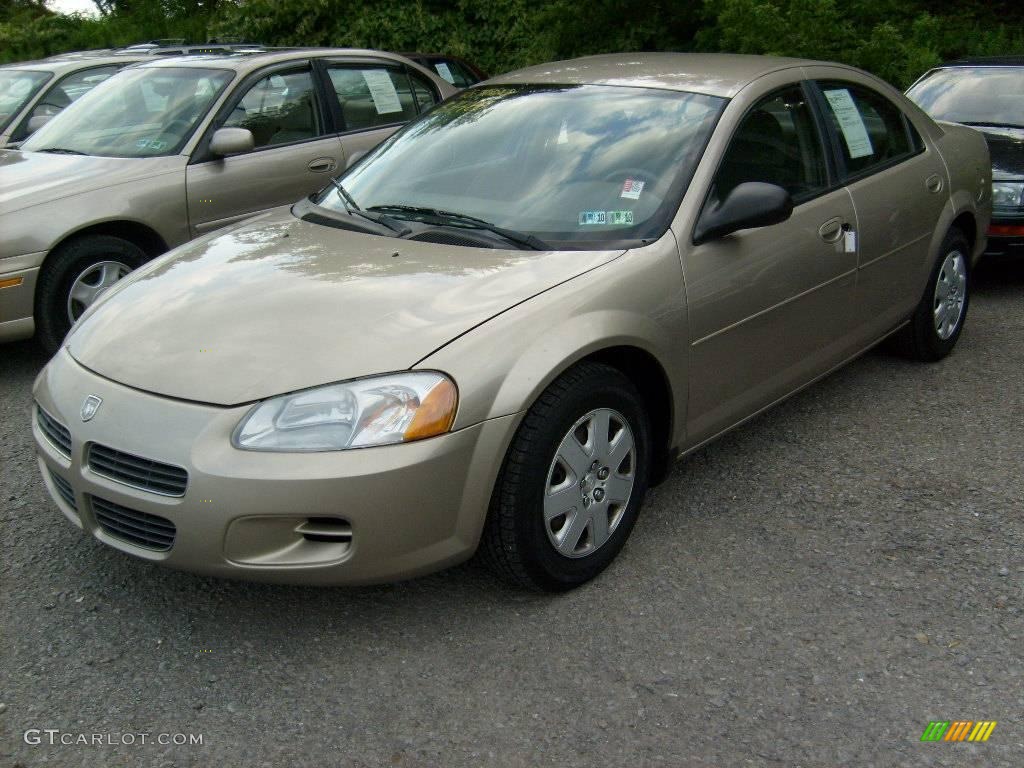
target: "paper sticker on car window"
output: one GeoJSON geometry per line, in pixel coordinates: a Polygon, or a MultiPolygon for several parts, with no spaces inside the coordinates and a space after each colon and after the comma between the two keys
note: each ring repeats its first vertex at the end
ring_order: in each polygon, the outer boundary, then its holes
{"type": "Polygon", "coordinates": [[[848,89],[824,90],[826,97],[838,122],[851,158],[855,159],[871,155],[874,151],[862,117],[848,89]]]}
{"type": "Polygon", "coordinates": [[[454,85],[455,83],[454,78],[447,63],[445,62],[439,62],[435,64],[435,69],[443,79],[454,85]]]}
{"type": "Polygon", "coordinates": [[[606,211],[584,211],[579,213],[579,225],[602,225],[607,223],[606,211]]]}
{"type": "Polygon", "coordinates": [[[634,216],[632,211],[623,210],[621,211],[608,211],[607,213],[608,223],[612,225],[632,225],[634,222],[634,216]]]}
{"type": "Polygon", "coordinates": [[[625,180],[620,198],[638,200],[645,185],[645,181],[640,181],[629,178],[625,180]]]}
{"type": "Polygon", "coordinates": [[[403,111],[402,106],[393,82],[390,76],[386,70],[379,69],[375,70],[362,70],[362,75],[368,87],[375,107],[378,114],[389,114],[403,111]]]}

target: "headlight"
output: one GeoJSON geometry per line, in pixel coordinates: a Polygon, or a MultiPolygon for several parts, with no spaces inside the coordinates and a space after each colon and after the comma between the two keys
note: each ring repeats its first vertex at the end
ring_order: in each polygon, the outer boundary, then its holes
{"type": "Polygon", "coordinates": [[[393,374],[333,384],[270,399],[257,404],[240,422],[233,435],[232,442],[235,447],[247,450],[292,452],[341,450],[406,442],[435,436],[449,431],[454,420],[458,399],[455,384],[443,374],[426,371],[393,374]]]}
{"type": "Polygon", "coordinates": [[[1024,182],[997,182],[992,183],[992,203],[994,207],[1007,208],[1024,207],[1024,182]]]}

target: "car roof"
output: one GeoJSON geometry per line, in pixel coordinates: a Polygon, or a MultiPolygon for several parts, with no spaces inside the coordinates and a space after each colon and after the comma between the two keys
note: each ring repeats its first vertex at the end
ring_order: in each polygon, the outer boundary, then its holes
{"type": "Polygon", "coordinates": [[[85,52],[73,55],[67,54],[46,59],[22,62],[0,66],[0,70],[22,70],[43,71],[59,75],[87,68],[109,64],[122,64],[126,65],[151,58],[143,54],[138,55],[128,54],[113,54],[106,52],[95,53],[85,52]]]}
{"type": "Polygon", "coordinates": [[[597,55],[529,67],[492,78],[485,83],[575,84],[623,85],[695,92],[730,98],[751,81],[775,71],[796,67],[826,64],[846,68],[842,65],[804,59],[734,54],[659,53],[634,53],[597,55]]]}
{"type": "Polygon", "coordinates": [[[936,68],[946,68],[966,66],[1024,66],[1024,55],[1018,55],[1016,56],[967,57],[950,61],[940,65],[936,68]]]}
{"type": "Polygon", "coordinates": [[[269,64],[313,57],[342,57],[364,59],[387,59],[403,63],[407,62],[415,64],[401,55],[377,50],[344,48],[325,48],[285,48],[244,51],[203,55],[193,54],[178,56],[147,57],[139,67],[167,67],[226,68],[244,74],[269,64]]]}

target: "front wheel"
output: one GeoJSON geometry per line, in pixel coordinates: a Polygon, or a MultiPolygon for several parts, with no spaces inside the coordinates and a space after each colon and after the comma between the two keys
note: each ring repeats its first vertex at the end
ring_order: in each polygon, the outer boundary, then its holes
{"type": "Polygon", "coordinates": [[[528,411],[513,440],[496,485],[481,545],[481,555],[496,574],[519,586],[541,591],[564,591],[584,583],[602,572],[620,552],[634,525],[649,482],[650,444],[648,419],[640,395],[630,381],[617,369],[602,364],[586,363],[574,367],[550,385],[528,411]]]}
{"type": "Polygon", "coordinates": [[[938,258],[931,273],[923,296],[909,322],[894,338],[897,348],[911,358],[923,361],[936,361],[945,357],[953,350],[963,329],[968,310],[970,282],[969,265],[970,246],[965,236],[957,229],[953,228],[947,234],[942,244],[938,258]]]}
{"type": "Polygon", "coordinates": [[[51,254],[41,272],[36,293],[35,319],[38,339],[49,354],[55,353],[73,324],[104,291],[147,260],[145,252],[133,243],[117,237],[102,235],[88,235],[62,245],[51,254]]]}

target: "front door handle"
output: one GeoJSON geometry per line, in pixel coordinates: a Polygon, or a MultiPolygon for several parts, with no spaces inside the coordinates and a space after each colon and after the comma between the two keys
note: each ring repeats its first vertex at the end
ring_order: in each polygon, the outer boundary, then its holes
{"type": "Polygon", "coordinates": [[[843,234],[845,226],[839,217],[834,217],[821,225],[818,230],[819,235],[824,242],[828,243],[837,243],[843,234]]]}
{"type": "Polygon", "coordinates": [[[925,179],[925,185],[929,192],[933,193],[937,193],[941,191],[943,187],[942,179],[939,174],[933,174],[925,179]]]}
{"type": "Polygon", "coordinates": [[[311,161],[307,166],[310,171],[318,173],[324,173],[334,171],[337,167],[337,163],[335,159],[331,157],[322,157],[311,161]]]}

